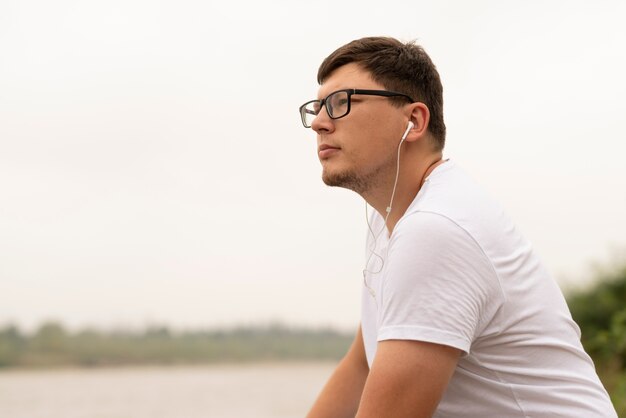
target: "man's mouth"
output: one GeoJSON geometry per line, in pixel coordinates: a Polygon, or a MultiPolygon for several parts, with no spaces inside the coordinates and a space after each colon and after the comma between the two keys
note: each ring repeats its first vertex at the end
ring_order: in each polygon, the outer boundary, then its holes
{"type": "Polygon", "coordinates": [[[338,147],[334,147],[327,144],[320,144],[318,148],[318,155],[320,159],[324,159],[328,158],[340,150],[340,148],[338,147]]]}

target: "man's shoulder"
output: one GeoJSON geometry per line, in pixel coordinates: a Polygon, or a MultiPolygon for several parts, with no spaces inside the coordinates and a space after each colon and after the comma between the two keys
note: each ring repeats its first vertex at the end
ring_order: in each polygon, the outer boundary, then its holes
{"type": "Polygon", "coordinates": [[[456,219],[470,221],[475,217],[480,217],[486,212],[501,211],[499,204],[469,175],[455,163],[449,161],[442,165],[429,176],[414,201],[409,207],[405,214],[409,215],[415,212],[425,212],[436,213],[451,219],[456,219]]]}
{"type": "Polygon", "coordinates": [[[424,239],[440,241],[465,240],[475,243],[487,254],[492,256],[519,246],[525,241],[500,204],[493,199],[463,170],[449,161],[441,166],[442,170],[433,172],[414,201],[396,226],[398,233],[409,233],[424,239]]]}

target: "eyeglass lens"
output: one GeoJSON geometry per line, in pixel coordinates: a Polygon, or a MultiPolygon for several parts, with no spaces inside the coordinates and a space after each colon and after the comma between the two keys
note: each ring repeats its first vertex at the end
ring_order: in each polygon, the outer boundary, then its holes
{"type": "Polygon", "coordinates": [[[333,94],[328,97],[326,101],[326,106],[328,111],[331,118],[338,118],[344,115],[348,112],[349,102],[349,97],[348,93],[344,91],[340,91],[333,94]]]}
{"type": "MultiPolygon", "coordinates": [[[[349,109],[349,94],[343,90],[332,94],[327,97],[324,102],[327,111],[330,118],[336,119],[341,117],[348,113],[349,109]]],[[[310,127],[315,118],[321,110],[321,101],[312,101],[304,106],[303,113],[306,127],[310,127]]]]}

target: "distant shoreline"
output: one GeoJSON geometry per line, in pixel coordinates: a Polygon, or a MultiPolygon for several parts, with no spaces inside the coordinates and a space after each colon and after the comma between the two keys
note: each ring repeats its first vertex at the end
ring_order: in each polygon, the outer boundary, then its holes
{"type": "Polygon", "coordinates": [[[136,366],[186,366],[222,364],[303,362],[314,361],[337,361],[345,354],[354,336],[329,329],[323,330],[299,329],[278,325],[256,328],[238,328],[224,330],[174,332],[165,327],[153,328],[142,331],[114,331],[106,332],[91,330],[68,332],[61,323],[50,322],[42,325],[35,333],[28,335],[22,334],[18,328],[10,325],[0,329],[0,370],[15,369],[90,368],[136,366]]]}
{"type": "Polygon", "coordinates": [[[67,366],[61,365],[45,367],[32,367],[26,366],[6,367],[0,368],[0,377],[6,377],[12,374],[46,373],[48,372],[52,374],[61,373],[88,373],[92,371],[97,372],[107,371],[119,373],[141,371],[147,372],[154,371],[177,370],[181,371],[188,370],[199,370],[203,369],[212,370],[248,370],[251,368],[266,369],[287,369],[295,367],[302,368],[309,368],[327,367],[332,368],[337,365],[339,360],[313,359],[309,360],[285,360],[263,361],[229,362],[221,362],[189,364],[184,363],[178,364],[132,364],[88,367],[71,365],[67,366]]]}

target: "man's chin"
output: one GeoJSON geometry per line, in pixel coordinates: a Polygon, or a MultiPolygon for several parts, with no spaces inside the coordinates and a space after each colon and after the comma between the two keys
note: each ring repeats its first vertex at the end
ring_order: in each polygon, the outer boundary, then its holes
{"type": "Polygon", "coordinates": [[[364,186],[363,182],[355,173],[351,172],[330,172],[325,169],[322,173],[322,179],[324,183],[328,186],[333,187],[340,187],[352,190],[358,193],[364,190],[364,186]]]}

